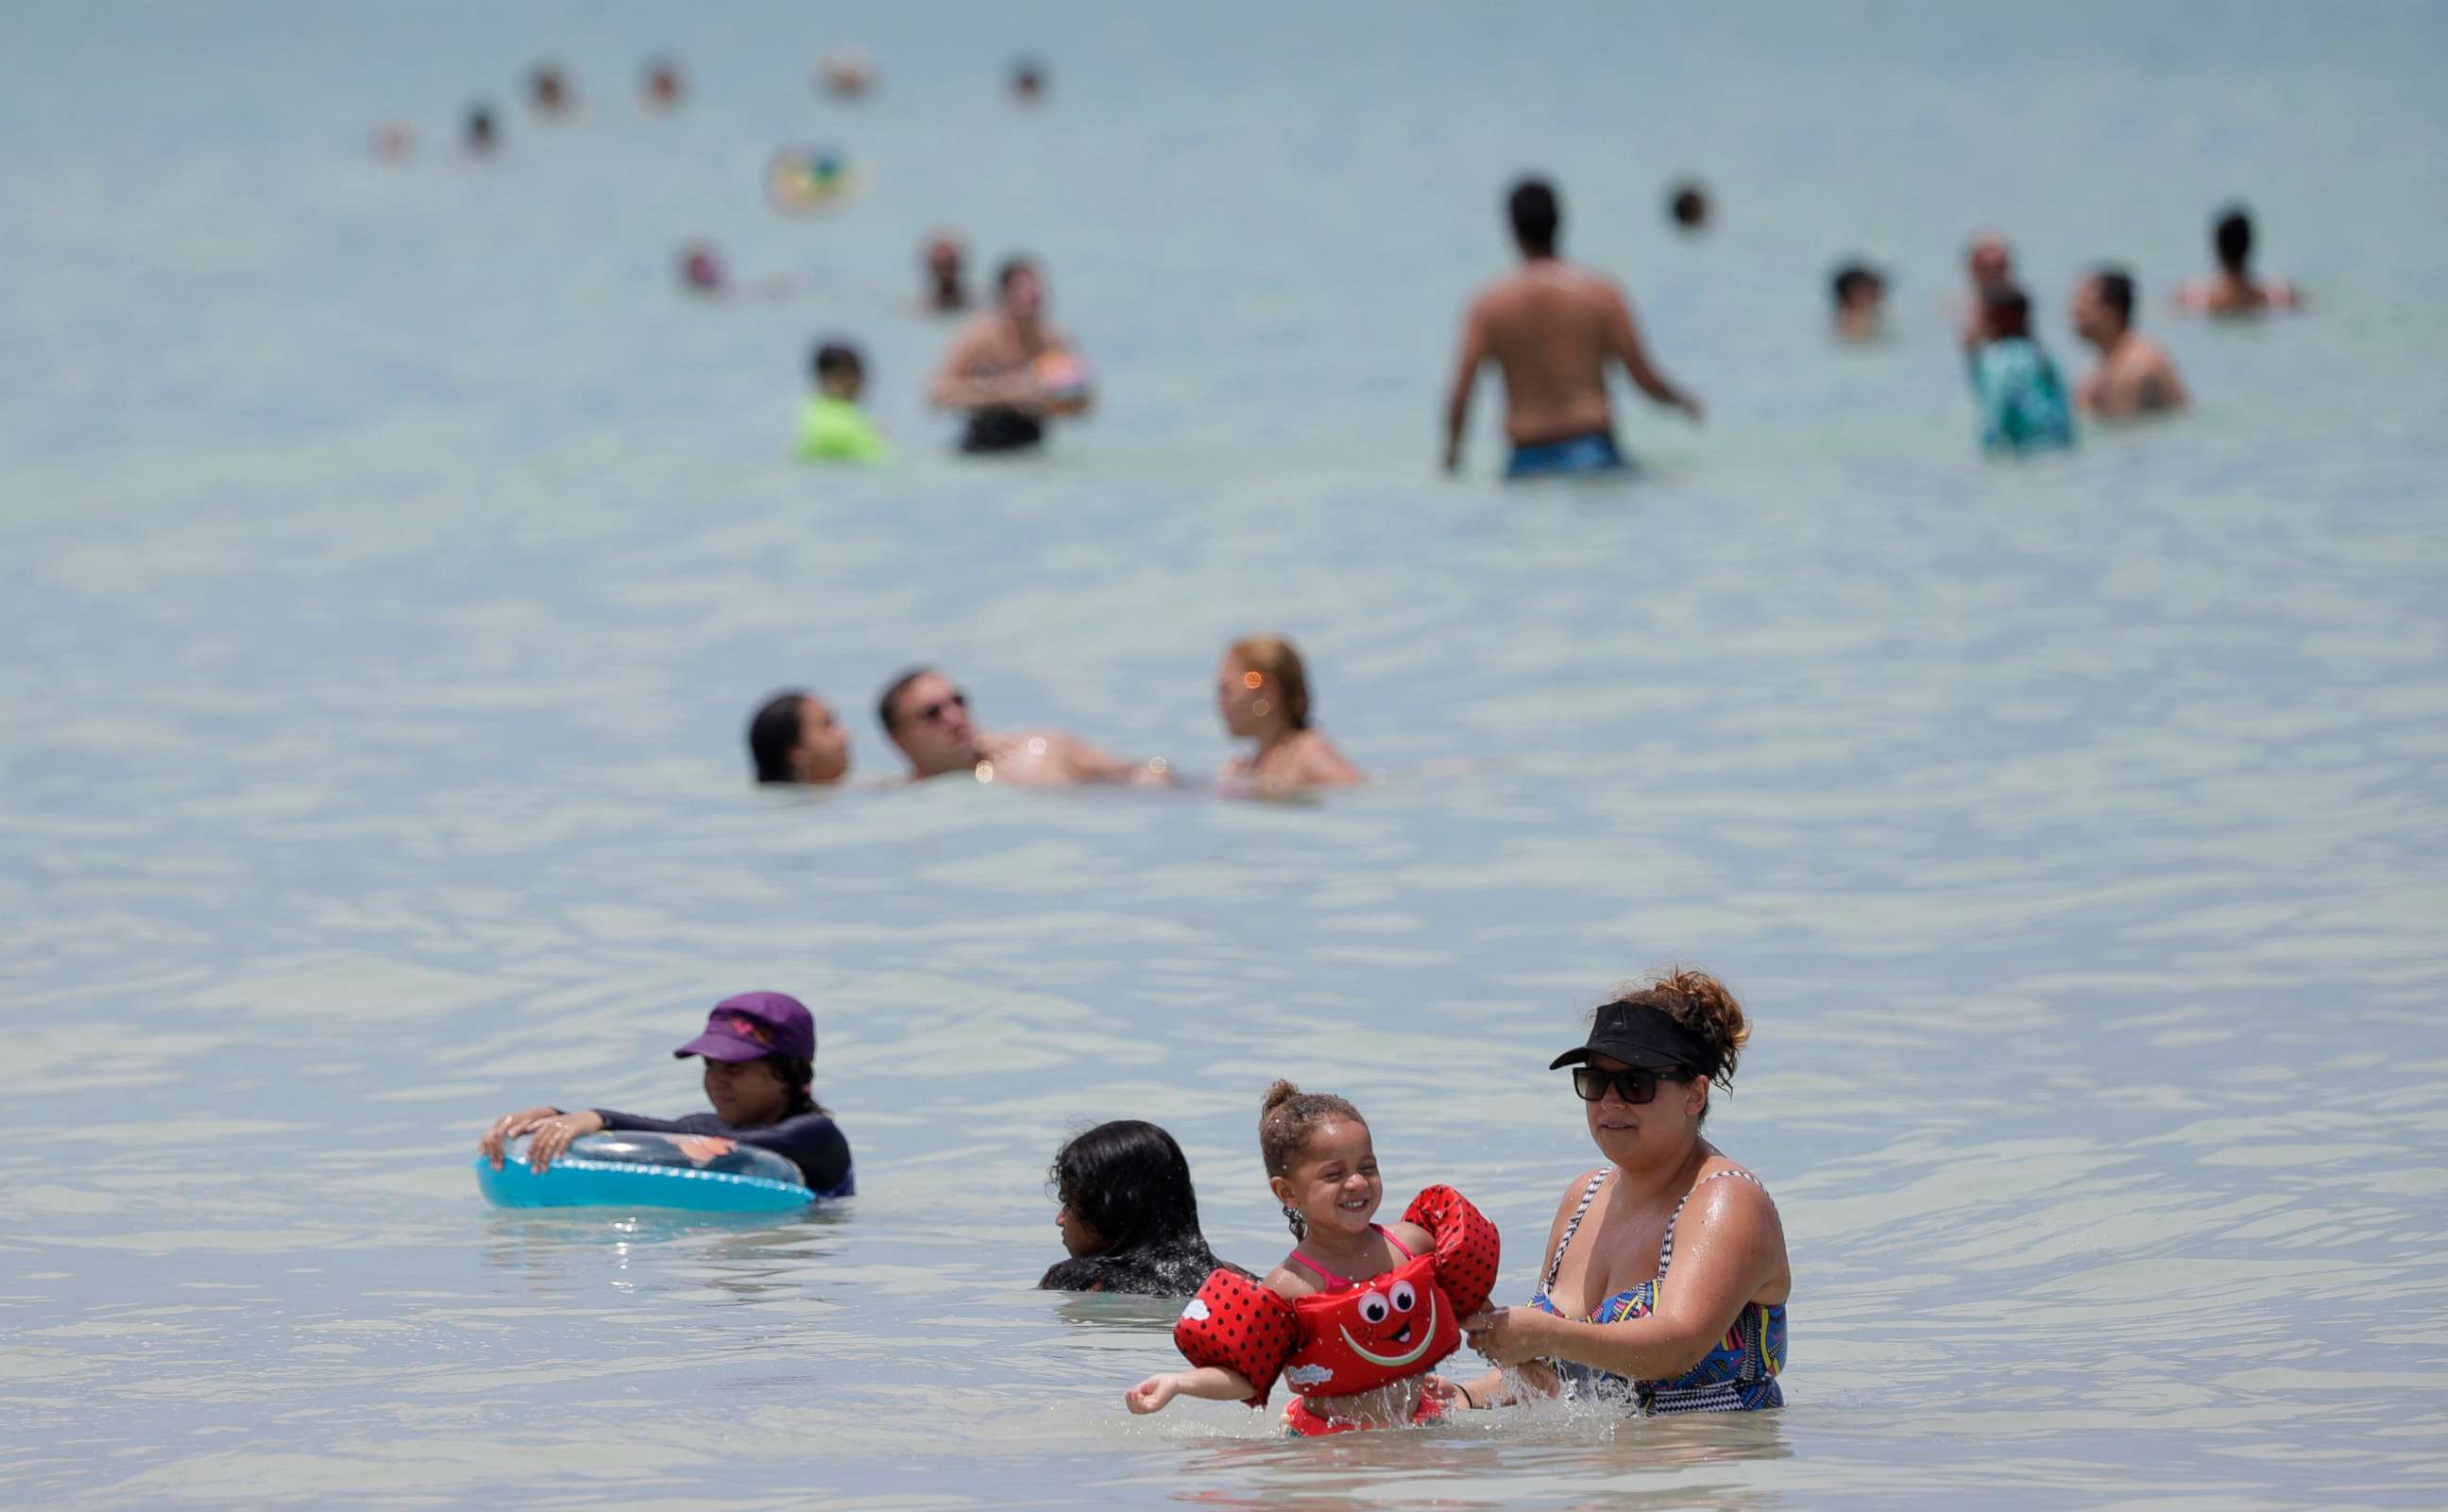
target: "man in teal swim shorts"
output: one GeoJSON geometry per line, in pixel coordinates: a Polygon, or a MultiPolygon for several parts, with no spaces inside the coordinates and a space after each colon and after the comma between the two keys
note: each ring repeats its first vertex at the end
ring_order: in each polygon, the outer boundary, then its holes
{"type": "Polygon", "coordinates": [[[1612,280],[1562,261],[1556,251],[1561,213],[1552,184],[1531,177],[1514,186],[1507,206],[1523,266],[1481,293],[1466,316],[1448,406],[1445,467],[1457,469],[1478,369],[1492,357],[1503,375],[1507,400],[1506,432],[1514,448],[1507,477],[1611,471],[1626,466],[1613,440],[1606,375],[1610,362],[1620,362],[1634,384],[1658,403],[1678,409],[1696,424],[1702,413],[1697,399],[1673,386],[1651,365],[1624,295],[1612,280]]]}

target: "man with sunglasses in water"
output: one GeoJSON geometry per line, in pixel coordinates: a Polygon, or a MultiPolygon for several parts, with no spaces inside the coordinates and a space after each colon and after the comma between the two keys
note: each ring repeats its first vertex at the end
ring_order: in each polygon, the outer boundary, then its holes
{"type": "Polygon", "coordinates": [[[879,717],[888,737],[909,762],[912,781],[962,773],[982,781],[1047,786],[1098,782],[1162,783],[1170,779],[1163,758],[1134,764],[1106,754],[1061,731],[1041,730],[1014,733],[983,733],[972,724],[966,695],[937,670],[922,666],[904,674],[886,688],[879,701],[879,717]]]}

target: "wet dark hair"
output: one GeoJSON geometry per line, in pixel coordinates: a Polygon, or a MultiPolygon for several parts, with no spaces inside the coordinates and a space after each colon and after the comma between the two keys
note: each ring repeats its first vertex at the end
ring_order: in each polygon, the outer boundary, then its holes
{"type": "Polygon", "coordinates": [[[2008,283],[1990,290],[1982,298],[1984,320],[1995,336],[2029,336],[2029,298],[2018,286],[2008,283]]]}
{"type": "Polygon", "coordinates": [[[1048,1170],[1047,1187],[1069,1211],[1106,1242],[1100,1254],[1119,1256],[1135,1251],[1204,1243],[1189,1165],[1176,1139],[1161,1127],[1142,1120],[1127,1120],[1103,1122],[1070,1139],[1058,1150],[1048,1170]]]}
{"type": "Polygon", "coordinates": [[[1508,213],[1516,239],[1528,254],[1553,255],[1560,224],[1560,209],[1558,196],[1552,184],[1542,178],[1532,176],[1518,180],[1507,200],[1508,213]]]}
{"type": "Polygon", "coordinates": [[[790,1099],[785,1117],[827,1113],[826,1109],[813,1098],[813,1062],[799,1058],[777,1054],[763,1058],[763,1062],[789,1091],[790,1099]]]}
{"type": "Polygon", "coordinates": [[[2250,257],[2254,233],[2251,218],[2247,209],[2240,203],[2227,206],[2214,220],[2212,239],[2218,259],[2227,270],[2239,275],[2244,272],[2250,257]]]}
{"type": "Polygon", "coordinates": [[[1038,265],[1031,257],[1022,254],[1008,257],[998,265],[995,276],[996,288],[1000,291],[1006,291],[1015,278],[1024,272],[1035,273],[1038,265]]]}
{"type": "Polygon", "coordinates": [[[934,669],[923,664],[908,669],[897,677],[883,690],[878,701],[879,719],[888,736],[895,731],[894,707],[901,694],[915,680],[934,669]]]}
{"type": "Polygon", "coordinates": [[[1708,218],[1710,203],[1704,187],[1694,180],[1678,182],[1670,191],[1669,203],[1670,217],[1676,225],[1686,230],[1695,230],[1701,227],[1708,218]]]}
{"type": "Polygon", "coordinates": [[[1839,266],[1831,278],[1831,296],[1834,303],[1841,309],[1846,305],[1854,291],[1865,286],[1884,287],[1884,279],[1877,271],[1861,262],[1849,261],[1839,266]]]}
{"type": "Polygon", "coordinates": [[[2100,300],[2117,314],[2121,321],[2130,326],[2132,322],[2135,293],[2134,280],[2124,268],[2112,266],[2099,268],[2093,276],[2100,300]]]}
{"type": "Polygon", "coordinates": [[[845,343],[829,341],[815,347],[812,359],[812,372],[819,382],[837,373],[855,379],[863,377],[863,361],[856,349],[845,343]]]}
{"type": "Polygon", "coordinates": [[[757,783],[792,783],[796,778],[790,759],[802,736],[802,701],[811,696],[803,689],[787,689],[773,696],[755,712],[748,728],[747,739],[757,783]]]}

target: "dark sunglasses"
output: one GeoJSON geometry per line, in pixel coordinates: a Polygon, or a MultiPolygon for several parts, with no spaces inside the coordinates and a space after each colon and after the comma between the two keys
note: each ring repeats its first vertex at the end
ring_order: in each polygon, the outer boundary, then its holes
{"type": "Polygon", "coordinates": [[[1579,1065],[1572,1070],[1572,1083],[1577,1094],[1583,1101],[1596,1102],[1601,1101],[1611,1085],[1626,1104],[1645,1104],[1654,1101],[1660,1081],[1682,1080],[1676,1071],[1649,1068],[1632,1068],[1611,1071],[1579,1065]]]}
{"type": "Polygon", "coordinates": [[[941,718],[949,707],[957,707],[966,710],[967,700],[965,693],[956,691],[946,699],[933,701],[914,711],[915,718],[924,722],[934,722],[941,718]]]}

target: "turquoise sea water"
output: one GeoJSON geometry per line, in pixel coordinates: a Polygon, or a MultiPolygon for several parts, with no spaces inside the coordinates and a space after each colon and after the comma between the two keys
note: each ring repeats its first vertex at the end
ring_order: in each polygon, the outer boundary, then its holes
{"type": "Polygon", "coordinates": [[[1605,1506],[2414,1507],[2437,1502],[2448,1413],[2448,792],[2440,288],[2448,286],[2448,22],[2433,8],[665,8],[61,7],[22,17],[0,67],[0,1500],[22,1506],[1605,1506]],[[1552,1057],[1614,982],[1679,960],[1724,975],[1760,1025],[1711,1132],[1777,1193],[1796,1268],[1788,1410],[1738,1420],[1624,1422],[1556,1409],[1306,1445],[1214,1403],[1131,1419],[1120,1389],[1171,1359],[1165,1304],[1030,1291],[1059,1252],[1042,1176],[1065,1131],[1106,1117],[1157,1118],[1189,1148],[1218,1250],[1259,1264],[1285,1243],[1257,1169],[1254,1101],[1277,1074],[1348,1094],[1370,1115],[1392,1194],[1450,1179],[1505,1231],[1504,1296],[1526,1296],[1552,1204],[1593,1156],[1552,1057]],[[678,1044],[719,995],[793,990],[818,1013],[820,1087],[859,1151],[860,1196],[798,1222],[622,1219],[487,1209],[466,1165],[486,1119],[539,1100],[675,1113],[701,1105],[678,1044]],[[858,775],[889,775],[872,693],[915,660],[950,668],[990,726],[1050,723],[1197,774],[1227,756],[1208,691],[1218,648],[1265,627],[1309,653],[1322,723],[1380,782],[1305,804],[1149,792],[750,791],[738,732],[766,692],[804,682],[856,720],[858,775]],[[1526,165],[1563,182],[1569,251],[1626,281],[1661,364],[1709,403],[1703,429],[1625,405],[1634,488],[1504,489],[1486,392],[1464,479],[1436,474],[1436,418],[1461,303],[1506,262],[1498,194],[1526,165]],[[2060,364],[2081,368],[2062,301],[2094,259],[2129,260],[2199,408],[2040,466],[1983,466],[1947,321],[1962,237],[2007,228],[2060,364]],[[914,315],[916,244],[950,223],[985,260],[1029,248],[1101,378],[1100,409],[1037,460],[966,465],[918,394],[947,330],[914,315]],[[811,338],[853,335],[902,464],[871,476],[785,462],[811,338]],[[2255,204],[2267,265],[2313,290],[2303,317],[2213,328],[2165,314],[2218,201],[2255,204]],[[775,218],[756,176],[782,142],[841,146],[868,188],[829,217],[775,218]],[[1857,250],[1895,269],[1893,340],[1865,353],[1825,339],[1825,272],[1857,250]],[[801,296],[709,307],[673,291],[673,254],[698,236],[801,296]],[[519,72],[547,53],[566,63],[589,111],[547,128],[514,105],[519,72]],[[818,51],[869,47],[883,85],[853,107],[807,87],[818,51]],[[1697,242],[1669,235],[1659,200],[1683,171],[1711,181],[1722,219],[1697,242]],[[673,120],[633,106],[638,65],[670,48],[696,92],[673,120]],[[502,103],[507,151],[473,166],[449,148],[474,94],[502,103]],[[1051,61],[1048,105],[1018,114],[998,83],[1023,48],[1051,61]],[[400,167],[364,150],[392,117],[424,141],[400,167]]]}

